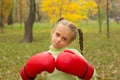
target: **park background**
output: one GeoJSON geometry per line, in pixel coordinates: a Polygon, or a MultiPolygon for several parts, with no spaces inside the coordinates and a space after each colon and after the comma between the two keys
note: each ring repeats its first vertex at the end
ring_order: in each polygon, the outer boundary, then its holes
{"type": "MultiPolygon", "coordinates": [[[[45,51],[49,49],[51,34],[50,36],[51,28],[52,30],[54,24],[58,18],[63,17],[75,23],[77,27],[82,29],[84,38],[84,50],[83,52],[86,59],[95,66],[98,75],[97,80],[120,80],[120,75],[119,77],[120,72],[119,67],[120,69],[120,63],[119,59],[120,55],[120,24],[120,11],[119,9],[120,5],[120,1],[118,0],[65,0],[67,1],[59,0],[7,0],[0,0],[0,60],[0,80],[20,80],[19,76],[19,72],[22,66],[24,66],[27,60],[32,56],[40,52],[45,51]]],[[[71,43],[69,47],[79,49],[78,39],[77,39],[72,43],[71,43]]],[[[39,74],[36,79],[37,80],[44,80],[43,76],[39,74]]]]}

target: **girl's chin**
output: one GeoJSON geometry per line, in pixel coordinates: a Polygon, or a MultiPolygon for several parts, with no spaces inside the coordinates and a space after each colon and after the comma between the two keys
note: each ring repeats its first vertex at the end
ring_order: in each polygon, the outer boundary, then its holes
{"type": "Polygon", "coordinates": [[[56,46],[52,46],[56,49],[60,49],[60,48],[56,46]]]}
{"type": "Polygon", "coordinates": [[[55,45],[52,46],[56,49],[60,49],[61,48],[55,45]]]}

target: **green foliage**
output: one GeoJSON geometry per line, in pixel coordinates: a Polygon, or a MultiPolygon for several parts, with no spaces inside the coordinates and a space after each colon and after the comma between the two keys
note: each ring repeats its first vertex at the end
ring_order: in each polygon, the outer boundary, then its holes
{"type": "MultiPolygon", "coordinates": [[[[20,68],[22,67],[31,56],[36,54],[36,53],[48,50],[50,43],[50,33],[52,26],[51,24],[47,23],[35,23],[33,29],[34,39],[32,43],[23,43],[22,41],[24,32],[24,28],[22,26],[21,28],[19,24],[14,24],[13,27],[9,26],[6,26],[5,28],[5,32],[2,34],[0,34],[0,75],[0,80],[20,80],[19,75],[20,68]]],[[[99,78],[98,80],[119,80],[120,78],[119,76],[120,72],[119,67],[120,69],[120,60],[119,62],[120,54],[120,25],[113,23],[110,24],[110,39],[107,39],[106,36],[106,27],[101,28],[103,29],[101,34],[98,33],[97,28],[98,30],[97,24],[93,22],[89,22],[88,25],[81,23],[81,27],[83,31],[84,35],[84,55],[86,59],[94,65],[97,71],[99,78]]],[[[79,49],[78,40],[76,39],[70,46],[70,47],[79,49]],[[75,45],[76,44],[78,45],[75,45]]],[[[42,80],[40,75],[39,75],[36,80],[42,80]]],[[[105,25],[106,24],[102,25],[105,26],[105,25]]]]}

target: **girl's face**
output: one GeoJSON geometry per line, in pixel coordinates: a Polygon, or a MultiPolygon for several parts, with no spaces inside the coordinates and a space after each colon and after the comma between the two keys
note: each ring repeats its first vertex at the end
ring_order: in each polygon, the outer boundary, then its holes
{"type": "Polygon", "coordinates": [[[57,49],[60,49],[67,46],[71,41],[73,34],[72,30],[67,26],[66,26],[61,23],[59,24],[58,24],[56,28],[52,34],[51,42],[53,47],[57,49]]]}

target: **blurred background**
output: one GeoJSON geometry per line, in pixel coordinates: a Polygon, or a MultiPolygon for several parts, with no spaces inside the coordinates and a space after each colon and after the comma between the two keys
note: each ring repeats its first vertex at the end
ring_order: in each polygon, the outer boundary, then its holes
{"type": "MultiPolygon", "coordinates": [[[[120,72],[119,67],[120,69],[120,63],[119,59],[120,55],[120,6],[120,0],[0,0],[0,60],[0,80],[20,80],[19,73],[21,67],[25,65],[26,61],[33,55],[40,52],[45,51],[49,49],[51,35],[50,34],[52,28],[56,21],[61,17],[63,17],[73,22],[77,27],[82,29],[84,38],[84,51],[83,51],[85,58],[95,66],[98,75],[97,80],[120,80],[120,75],[119,77],[120,72]]],[[[70,47],[79,49],[78,39],[77,39],[68,47],[70,47]]],[[[39,76],[35,79],[38,80],[45,80],[45,78],[41,75],[37,75],[39,76]]]]}

